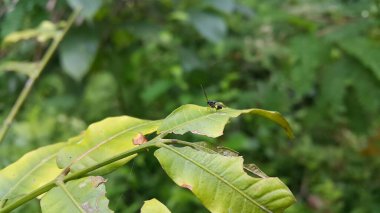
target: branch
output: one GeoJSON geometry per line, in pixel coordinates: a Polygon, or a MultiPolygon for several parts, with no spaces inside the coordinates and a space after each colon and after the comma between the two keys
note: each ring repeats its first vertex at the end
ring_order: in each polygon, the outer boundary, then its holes
{"type": "Polygon", "coordinates": [[[52,44],[49,47],[47,51],[44,55],[41,61],[38,65],[38,67],[29,77],[23,89],[17,99],[10,112],[4,121],[2,126],[0,130],[0,144],[4,139],[8,130],[19,110],[22,105],[29,94],[36,80],[44,69],[49,61],[56,50],[58,46],[68,31],[79,14],[79,10],[77,10],[72,13],[65,27],[62,32],[57,35],[53,40],[52,44]]]}
{"type": "Polygon", "coordinates": [[[191,143],[174,139],[162,139],[166,134],[164,133],[157,136],[150,141],[132,149],[128,150],[113,157],[107,160],[72,174],[67,175],[71,169],[67,166],[59,176],[53,180],[44,185],[37,189],[23,196],[17,200],[7,205],[3,208],[0,208],[0,213],[4,213],[9,212],[25,203],[42,194],[57,186],[57,182],[61,182],[65,183],[71,180],[73,180],[88,176],[88,172],[89,173],[107,165],[140,152],[153,147],[158,147],[163,144],[171,144],[171,143],[191,146],[191,143]]]}
{"type": "MultiPolygon", "coordinates": [[[[126,151],[107,160],[77,172],[64,177],[60,174],[57,178],[51,181],[30,193],[23,196],[17,200],[7,205],[3,208],[0,208],[0,213],[9,212],[25,203],[38,196],[48,191],[56,186],[57,181],[67,182],[71,180],[78,179],[87,176],[88,173],[95,170],[119,160],[130,156],[137,153],[145,150],[152,147],[155,147],[157,143],[159,143],[162,139],[158,137],[158,138],[152,140],[139,146],[132,149],[126,151]]],[[[170,141],[166,142],[170,144],[170,141]]]]}

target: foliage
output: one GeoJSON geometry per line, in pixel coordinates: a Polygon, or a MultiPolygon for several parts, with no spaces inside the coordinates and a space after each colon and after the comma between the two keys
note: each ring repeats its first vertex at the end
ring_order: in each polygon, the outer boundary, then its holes
{"type": "MultiPolygon", "coordinates": [[[[240,110],[225,108],[219,110],[193,105],[186,105],[177,109],[163,120],[152,121],[142,120],[127,116],[109,118],[91,125],[80,135],[70,139],[65,143],[50,145],[28,153],[19,160],[0,171],[0,182],[3,186],[0,192],[0,212],[8,212],[38,196],[42,196],[41,203],[42,212],[112,212],[108,207],[108,201],[105,195],[105,187],[100,185],[107,182],[103,177],[90,175],[108,173],[125,164],[140,152],[148,148],[163,147],[156,151],[155,155],[165,170],[176,183],[180,180],[180,186],[188,188],[203,202],[205,207],[211,211],[216,212],[240,211],[245,212],[281,212],[296,201],[291,191],[278,178],[262,177],[254,178],[245,173],[243,169],[243,158],[228,155],[224,156],[220,153],[210,154],[201,150],[195,150],[193,144],[185,141],[164,138],[167,134],[177,133],[180,129],[182,134],[190,131],[196,134],[205,134],[201,131],[195,132],[193,123],[196,119],[199,126],[213,126],[215,120],[225,119],[225,114],[234,114],[238,116],[242,111],[251,112],[259,111],[265,117],[277,116],[275,121],[282,125],[286,131],[290,131],[290,126],[278,113],[256,109],[240,110]],[[144,135],[157,131],[157,136],[148,141],[144,135]],[[180,148],[167,144],[176,144],[188,147],[180,148]],[[234,199],[229,199],[232,194],[234,199]],[[223,201],[227,198],[228,202],[223,201]]],[[[219,132],[223,130],[227,120],[220,126],[216,125],[217,128],[207,130],[207,134],[211,137],[217,137],[219,132]]]]}
{"type": "MultiPolygon", "coordinates": [[[[288,1],[217,0],[197,1],[187,0],[104,1],[95,14],[89,15],[67,34],[66,46],[87,46],[74,38],[84,31],[93,42],[93,51],[81,59],[70,57],[81,62],[70,72],[64,64],[62,50],[52,59],[21,110],[0,150],[0,167],[5,167],[30,150],[77,135],[86,125],[106,117],[125,114],[140,118],[159,119],[170,113],[177,106],[189,103],[204,104],[204,98],[198,84],[204,85],[210,98],[222,101],[229,107],[244,108],[252,106],[279,111],[285,114],[295,132],[295,143],[285,143],[283,135],[270,122],[245,116],[242,120],[232,122],[227,129],[229,133],[217,139],[206,140],[238,150],[249,162],[253,161],[270,176],[279,176],[296,195],[298,202],[287,212],[378,212],[380,184],[377,176],[380,172],[380,133],[380,89],[378,65],[380,34],[378,1],[360,0],[288,1]]],[[[189,208],[194,212],[205,212],[187,190],[172,188],[151,156],[143,154],[107,177],[107,195],[111,201],[110,208],[118,212],[137,212],[146,198],[155,197],[164,203],[174,212],[189,208]],[[159,184],[162,190],[153,190],[159,184]]],[[[35,28],[45,19],[55,23],[66,18],[75,1],[57,1],[56,7],[46,7],[49,1],[30,0],[26,1],[5,1],[0,8],[0,41],[12,32],[35,28]]],[[[16,66],[9,61],[36,62],[47,45],[31,41],[25,41],[0,50],[0,68],[33,66],[33,63],[16,66]]],[[[25,77],[22,71],[16,73],[0,71],[0,121],[6,116],[23,86],[25,77]]],[[[206,138],[185,134],[182,139],[204,140],[206,138]]],[[[24,208],[40,209],[34,202],[24,208]]]]}

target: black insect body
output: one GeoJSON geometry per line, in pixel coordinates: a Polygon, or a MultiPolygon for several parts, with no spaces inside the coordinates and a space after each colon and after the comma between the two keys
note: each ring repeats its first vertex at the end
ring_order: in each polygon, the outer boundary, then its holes
{"type": "Polygon", "coordinates": [[[212,100],[208,100],[207,94],[206,93],[204,89],[202,83],[201,85],[202,89],[204,93],[207,103],[211,108],[216,108],[214,109],[219,110],[223,108],[224,106],[224,104],[220,102],[212,100]]]}
{"type": "Polygon", "coordinates": [[[210,102],[208,99],[207,104],[212,108],[214,108],[218,110],[223,108],[224,106],[222,103],[215,101],[210,100],[210,102]]]}

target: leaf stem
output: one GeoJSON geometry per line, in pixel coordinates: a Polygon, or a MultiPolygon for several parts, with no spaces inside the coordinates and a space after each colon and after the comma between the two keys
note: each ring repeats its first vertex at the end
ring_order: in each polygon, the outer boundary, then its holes
{"type": "Polygon", "coordinates": [[[58,46],[72,25],[79,14],[79,10],[75,10],[72,14],[68,20],[66,25],[62,32],[55,36],[52,43],[49,47],[47,51],[44,55],[40,63],[38,63],[37,69],[33,72],[32,72],[24,86],[24,87],[17,99],[10,112],[4,121],[0,130],[0,144],[4,139],[15,117],[19,111],[25,100],[29,94],[36,80],[44,69],[49,61],[56,50],[58,46]]]}

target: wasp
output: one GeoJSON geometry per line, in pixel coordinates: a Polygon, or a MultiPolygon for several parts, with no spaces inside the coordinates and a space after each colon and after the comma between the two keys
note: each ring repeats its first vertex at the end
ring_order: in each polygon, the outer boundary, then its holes
{"type": "Polygon", "coordinates": [[[201,83],[201,87],[205,96],[207,103],[211,108],[216,108],[214,109],[219,110],[223,108],[224,107],[225,107],[223,103],[217,101],[211,100],[209,100],[205,91],[202,84],[201,83]]]}

